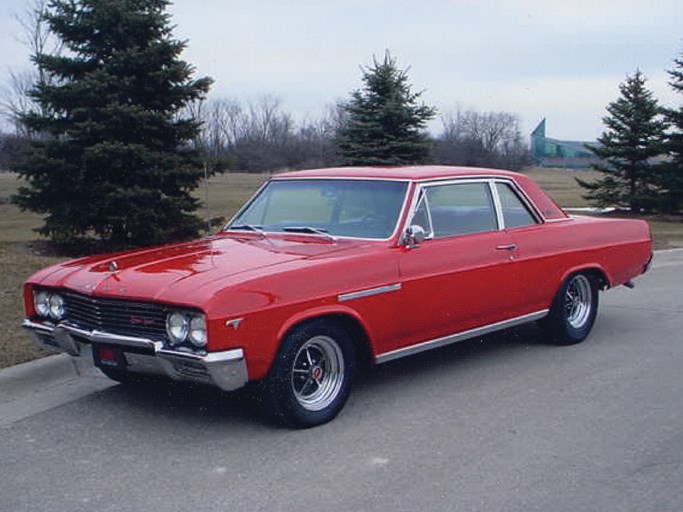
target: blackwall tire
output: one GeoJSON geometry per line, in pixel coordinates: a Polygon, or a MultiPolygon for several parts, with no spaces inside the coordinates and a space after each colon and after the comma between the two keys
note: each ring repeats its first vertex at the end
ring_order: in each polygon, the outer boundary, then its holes
{"type": "Polygon", "coordinates": [[[558,345],[571,345],[579,343],[585,340],[591,331],[597,314],[599,302],[599,290],[596,278],[590,274],[584,273],[578,273],[571,276],[565,281],[555,297],[548,315],[541,323],[550,341],[558,345]]]}
{"type": "Polygon", "coordinates": [[[326,320],[315,320],[296,327],[283,341],[267,377],[262,384],[263,405],[268,416],[277,423],[292,428],[309,428],[324,424],[335,418],[344,406],[349,396],[356,372],[356,357],[352,340],[347,332],[337,323],[326,320]]]}

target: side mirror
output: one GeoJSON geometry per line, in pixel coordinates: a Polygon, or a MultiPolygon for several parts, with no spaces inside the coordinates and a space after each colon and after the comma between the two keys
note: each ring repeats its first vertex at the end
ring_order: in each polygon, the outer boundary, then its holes
{"type": "Polygon", "coordinates": [[[408,249],[412,249],[419,246],[426,238],[426,234],[425,229],[418,225],[414,224],[408,227],[405,232],[402,242],[408,249]]]}

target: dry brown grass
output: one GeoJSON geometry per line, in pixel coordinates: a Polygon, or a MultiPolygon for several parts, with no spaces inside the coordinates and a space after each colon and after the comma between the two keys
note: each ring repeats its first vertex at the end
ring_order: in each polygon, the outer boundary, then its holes
{"type": "Polygon", "coordinates": [[[28,335],[20,326],[23,315],[22,286],[27,277],[40,268],[59,262],[59,258],[40,256],[34,255],[25,243],[0,243],[0,309],[3,313],[0,323],[0,367],[9,366],[40,357],[47,354],[35,346],[28,335]]]}
{"type": "MultiPolygon", "coordinates": [[[[22,284],[28,276],[41,268],[58,262],[61,258],[44,256],[36,253],[34,243],[38,238],[33,229],[41,225],[41,216],[23,212],[9,203],[9,198],[19,185],[15,174],[0,173],[0,309],[3,313],[0,319],[0,368],[41,357],[44,353],[34,347],[29,337],[19,326],[23,317],[23,307],[21,295],[22,284]]],[[[222,217],[227,220],[253,193],[266,179],[267,175],[234,173],[211,178],[209,182],[209,205],[208,212],[210,217],[222,217]]],[[[533,169],[526,172],[533,178],[563,207],[578,207],[587,206],[575,181],[574,176],[590,179],[597,174],[590,171],[569,172],[560,170],[533,169]]],[[[666,222],[656,217],[648,219],[655,237],[656,248],[683,247],[683,222],[666,222]]],[[[204,199],[205,192],[203,187],[197,191],[197,196],[204,199]]]]}
{"type": "MultiPolygon", "coordinates": [[[[32,274],[41,268],[57,263],[65,258],[40,255],[34,248],[39,237],[33,230],[41,225],[41,215],[21,211],[10,203],[10,198],[20,184],[15,174],[0,172],[0,309],[3,313],[0,318],[0,368],[10,366],[46,355],[47,353],[35,347],[30,337],[20,326],[23,317],[22,284],[32,274]]],[[[209,182],[209,210],[211,217],[219,216],[229,218],[253,193],[266,179],[267,175],[235,173],[211,178],[209,182]]],[[[202,188],[197,191],[197,196],[204,199],[206,191],[202,188]]]]}
{"type": "Polygon", "coordinates": [[[600,173],[596,171],[570,171],[558,169],[547,169],[535,168],[524,172],[539,183],[544,190],[560,205],[567,208],[576,207],[585,207],[590,206],[582,196],[583,191],[576,182],[575,177],[588,181],[592,181],[598,177],[600,173]]]}

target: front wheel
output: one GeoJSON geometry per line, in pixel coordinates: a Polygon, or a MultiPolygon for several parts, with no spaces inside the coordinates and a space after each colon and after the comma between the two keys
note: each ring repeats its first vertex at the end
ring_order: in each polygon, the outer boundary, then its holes
{"type": "Polygon", "coordinates": [[[356,359],[352,341],[346,331],[336,323],[324,320],[315,320],[295,328],[283,341],[269,373],[262,385],[262,391],[266,413],[277,422],[294,428],[307,428],[323,424],[333,419],[342,409],[350,393],[356,369],[356,359]]]}
{"type": "Polygon", "coordinates": [[[591,274],[577,273],[567,279],[563,284],[555,298],[547,317],[542,320],[541,324],[553,343],[560,345],[569,345],[579,343],[586,339],[592,328],[597,314],[599,299],[599,291],[596,279],[591,274]]]}

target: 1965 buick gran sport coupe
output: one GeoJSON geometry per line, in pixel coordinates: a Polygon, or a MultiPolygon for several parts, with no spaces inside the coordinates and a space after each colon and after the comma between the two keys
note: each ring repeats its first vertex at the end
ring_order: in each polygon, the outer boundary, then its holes
{"type": "Polygon", "coordinates": [[[528,176],[499,170],[431,166],[427,167],[338,168],[285,173],[272,177],[220,232],[198,241],[117,254],[88,257],[50,267],[33,275],[24,286],[25,326],[42,345],[94,363],[104,374],[120,382],[138,383],[151,374],[233,390],[255,381],[270,416],[290,427],[311,427],[332,420],[344,406],[361,363],[380,363],[531,321],[539,321],[549,342],[575,344],[587,338],[597,314],[599,291],[621,285],[633,286],[632,279],[646,271],[652,258],[652,239],[645,221],[567,216],[528,176]]]}

